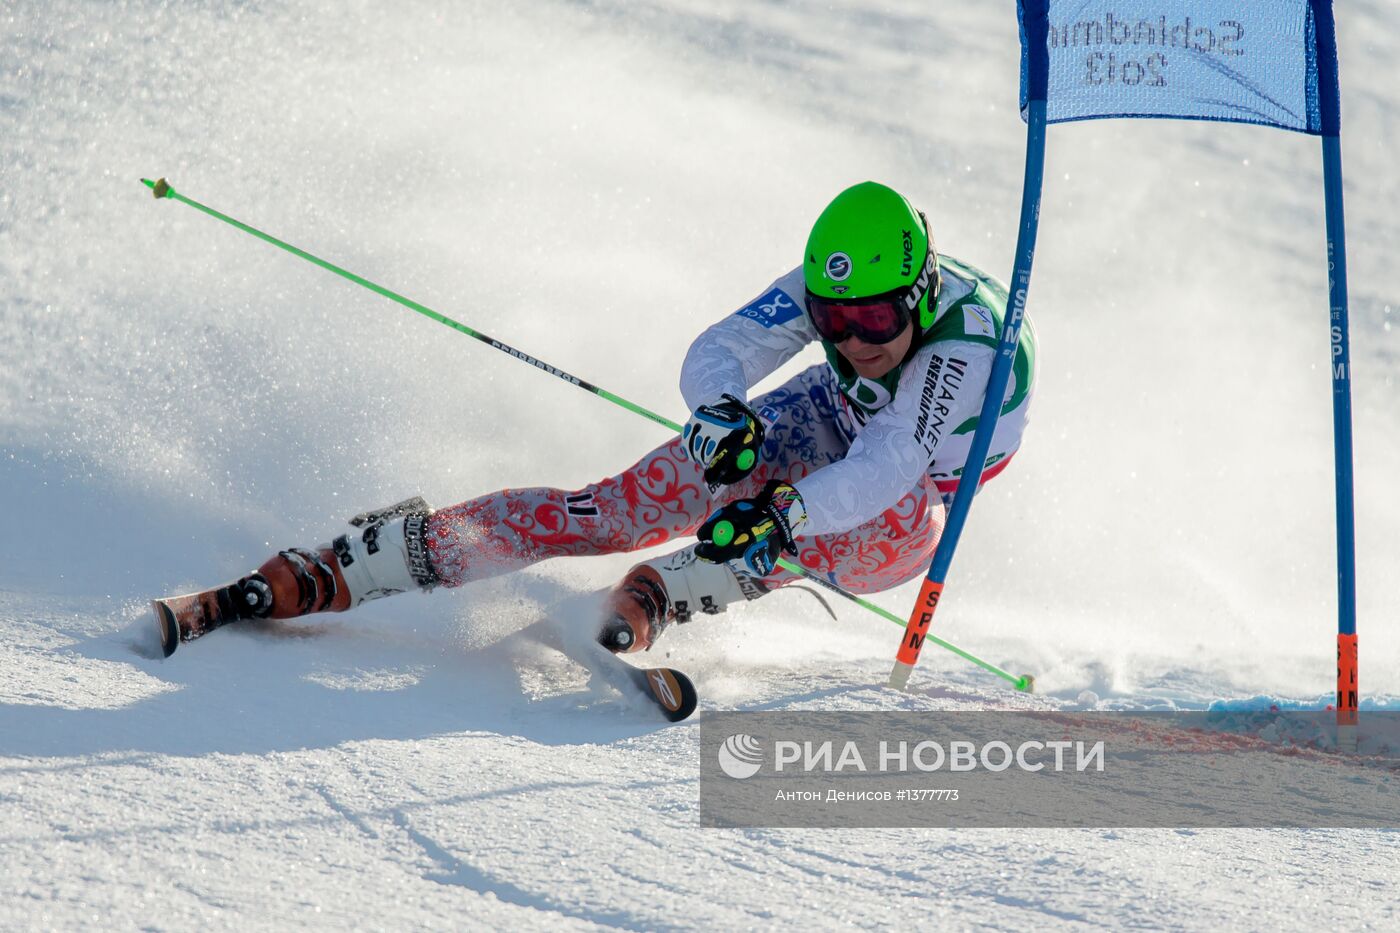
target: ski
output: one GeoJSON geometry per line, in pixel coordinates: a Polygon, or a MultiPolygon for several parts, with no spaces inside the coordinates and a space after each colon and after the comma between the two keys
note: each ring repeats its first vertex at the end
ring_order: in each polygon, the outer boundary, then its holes
{"type": "Polygon", "coordinates": [[[176,651],[181,642],[192,640],[225,623],[217,618],[217,606],[208,606],[199,598],[207,594],[190,594],[190,595],[151,600],[151,608],[158,631],[163,655],[168,658],[176,651]]]}
{"type": "Polygon", "coordinates": [[[642,668],[632,665],[603,648],[598,655],[600,662],[597,666],[586,665],[590,671],[596,672],[616,689],[625,694],[641,696],[654,702],[670,722],[678,722],[687,719],[697,707],[698,695],[692,682],[687,675],[675,669],[666,667],[642,668]]]}
{"type": "Polygon", "coordinates": [[[178,623],[173,611],[167,603],[159,599],[152,599],[151,604],[151,609],[158,633],[163,656],[167,658],[171,656],[178,647],[180,640],[180,633],[178,623]]]}
{"type": "MultiPolygon", "coordinates": [[[[660,712],[671,722],[683,721],[693,714],[698,704],[698,694],[691,679],[681,671],[667,667],[639,667],[630,663],[606,646],[616,643],[616,633],[606,624],[588,638],[585,631],[567,631],[556,618],[544,618],[520,633],[558,652],[581,666],[627,697],[638,697],[656,705],[660,712]]],[[[592,600],[596,601],[600,594],[594,594],[592,600]]]]}
{"type": "Polygon", "coordinates": [[[232,588],[228,586],[196,593],[155,599],[150,603],[164,656],[168,658],[175,652],[181,643],[194,640],[217,628],[241,618],[230,602],[232,588]]]}
{"type": "MultiPolygon", "coordinates": [[[[536,632],[540,641],[582,666],[624,695],[643,698],[654,704],[670,722],[679,722],[691,716],[698,704],[698,696],[692,681],[683,672],[667,667],[644,668],[632,665],[605,646],[621,644],[619,633],[606,624],[593,639],[567,638],[551,624],[536,632]]],[[[191,641],[240,618],[230,602],[229,586],[212,590],[151,600],[151,608],[164,656],[170,658],[182,643],[191,641]]]]}

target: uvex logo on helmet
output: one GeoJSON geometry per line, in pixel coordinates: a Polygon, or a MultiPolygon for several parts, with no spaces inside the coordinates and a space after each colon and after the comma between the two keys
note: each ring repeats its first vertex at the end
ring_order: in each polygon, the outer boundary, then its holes
{"type": "Polygon", "coordinates": [[[927,254],[924,268],[910,288],[902,297],[907,310],[912,313],[916,310],[920,302],[929,289],[931,282],[936,281],[935,276],[937,267],[937,263],[934,251],[930,249],[927,254]]]}
{"type": "Polygon", "coordinates": [[[902,234],[903,260],[901,270],[901,275],[908,276],[912,269],[912,255],[913,251],[912,240],[912,231],[903,229],[902,234]]]}
{"type": "Polygon", "coordinates": [[[850,258],[845,252],[833,252],[827,257],[825,268],[827,277],[833,281],[838,282],[844,281],[850,276],[852,269],[852,263],[850,258]]]}

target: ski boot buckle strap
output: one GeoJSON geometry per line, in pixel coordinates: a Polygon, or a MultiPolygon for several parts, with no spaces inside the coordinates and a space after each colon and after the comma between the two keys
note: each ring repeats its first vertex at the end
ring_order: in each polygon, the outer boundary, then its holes
{"type": "Polygon", "coordinates": [[[295,548],[279,552],[280,556],[287,560],[293,569],[299,591],[299,608],[302,615],[323,611],[330,606],[338,592],[334,571],[317,555],[303,549],[295,548]]]}

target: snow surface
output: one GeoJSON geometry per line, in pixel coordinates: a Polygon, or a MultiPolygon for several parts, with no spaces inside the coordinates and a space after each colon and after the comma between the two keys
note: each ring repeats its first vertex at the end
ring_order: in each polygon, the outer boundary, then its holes
{"type": "MultiPolygon", "coordinates": [[[[236,928],[941,926],[1394,927],[1397,835],[1320,831],[700,831],[696,824],[696,724],[665,727],[515,633],[565,597],[610,583],[633,558],[584,558],[450,593],[402,597],[310,625],[225,630],[163,662],[152,657],[144,600],[234,577],[278,547],[323,541],[344,517],[418,493],[440,506],[505,485],[582,485],[663,440],[655,427],[172,202],[155,203],[136,179],[166,175],[178,189],[674,418],[683,414],[674,377],[690,336],[796,261],[809,223],[829,196],[850,182],[878,177],[915,196],[947,251],[1006,275],[1014,243],[1024,132],[1016,113],[1016,30],[1012,4],[650,2],[97,4],[24,0],[0,8],[0,644],[0,927],[236,928]]],[[[1030,309],[1042,338],[1042,378],[1025,449],[975,508],[938,623],[943,635],[1039,682],[1043,695],[1022,698],[951,656],[928,652],[907,696],[881,689],[898,632],[842,605],[835,621],[796,591],[670,632],[656,652],[695,678],[706,709],[1188,708],[1319,704],[1332,686],[1335,609],[1326,285],[1317,140],[1255,128],[1109,120],[1054,128],[1030,309]]],[[[1396,601],[1400,456],[1393,258],[1400,250],[1396,7],[1391,0],[1339,4],[1353,331],[1362,687],[1371,705],[1393,709],[1400,686],[1396,601]]],[[[913,587],[879,598],[902,612],[913,587]]]]}

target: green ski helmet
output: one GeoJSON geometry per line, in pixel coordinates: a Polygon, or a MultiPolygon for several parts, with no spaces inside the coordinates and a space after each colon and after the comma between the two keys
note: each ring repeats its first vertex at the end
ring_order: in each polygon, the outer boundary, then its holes
{"type": "Polygon", "coordinates": [[[844,190],[826,207],[816,221],[807,242],[804,270],[807,311],[822,338],[835,345],[853,333],[869,343],[884,343],[895,338],[912,319],[922,334],[932,326],[941,284],[936,251],[925,218],[901,194],[884,185],[869,180],[844,190]]]}

